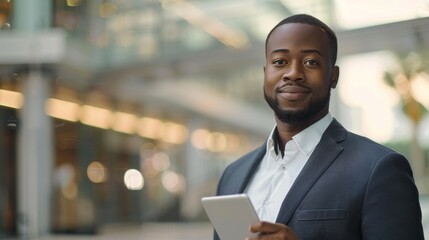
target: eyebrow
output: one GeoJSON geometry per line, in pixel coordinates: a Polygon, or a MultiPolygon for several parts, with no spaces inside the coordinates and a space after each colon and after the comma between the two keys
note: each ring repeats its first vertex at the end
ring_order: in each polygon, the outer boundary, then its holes
{"type": "MultiPolygon", "coordinates": [[[[319,50],[315,49],[305,49],[300,51],[302,53],[315,53],[323,57],[324,56],[319,50]]],[[[290,51],[289,49],[285,49],[281,48],[282,49],[276,49],[271,52],[270,55],[276,53],[289,53],[290,51]]]]}

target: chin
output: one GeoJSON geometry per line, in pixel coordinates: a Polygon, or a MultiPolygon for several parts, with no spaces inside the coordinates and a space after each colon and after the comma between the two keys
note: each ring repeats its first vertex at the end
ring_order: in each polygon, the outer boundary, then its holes
{"type": "Polygon", "coordinates": [[[289,111],[291,110],[287,111],[284,111],[276,112],[276,115],[279,120],[284,123],[291,124],[300,123],[308,121],[312,116],[308,111],[302,110],[289,111]]]}
{"type": "Polygon", "coordinates": [[[279,120],[285,123],[292,124],[297,123],[301,123],[310,121],[318,116],[323,114],[329,107],[329,102],[330,96],[329,94],[324,97],[314,101],[304,102],[285,102],[278,98],[274,98],[264,94],[265,99],[268,104],[272,109],[279,120]]]}

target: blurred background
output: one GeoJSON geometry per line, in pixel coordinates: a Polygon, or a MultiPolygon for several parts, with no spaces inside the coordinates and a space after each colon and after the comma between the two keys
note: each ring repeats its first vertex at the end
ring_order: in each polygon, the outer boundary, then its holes
{"type": "Polygon", "coordinates": [[[296,13],[312,14],[327,23],[336,31],[339,41],[340,82],[331,99],[331,113],[348,129],[386,145],[406,155],[411,163],[420,193],[425,230],[429,233],[429,171],[429,48],[429,2],[425,0],[369,0],[351,1],[329,0],[11,0],[0,0],[0,239],[151,239],[211,239],[212,229],[200,204],[201,197],[215,194],[216,184],[226,165],[264,142],[274,124],[272,111],[265,104],[262,92],[265,37],[271,28],[282,19],[296,13]]]}

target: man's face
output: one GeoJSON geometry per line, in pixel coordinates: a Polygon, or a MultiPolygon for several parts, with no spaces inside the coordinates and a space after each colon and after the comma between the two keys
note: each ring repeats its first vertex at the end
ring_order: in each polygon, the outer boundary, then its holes
{"type": "Polygon", "coordinates": [[[331,52],[329,46],[329,39],[326,33],[318,27],[306,24],[294,23],[290,23],[280,26],[274,30],[267,43],[267,50],[266,63],[264,67],[264,95],[267,102],[274,111],[278,119],[285,123],[300,123],[316,121],[325,115],[329,109],[330,87],[334,88],[337,82],[339,70],[331,61],[331,52]]]}

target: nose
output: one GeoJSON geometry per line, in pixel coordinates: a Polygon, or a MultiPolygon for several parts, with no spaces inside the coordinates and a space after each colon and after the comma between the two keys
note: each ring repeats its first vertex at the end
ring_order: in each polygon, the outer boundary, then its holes
{"type": "Polygon", "coordinates": [[[302,66],[297,62],[293,62],[288,66],[290,67],[285,68],[285,72],[282,77],[283,81],[299,81],[303,79],[304,79],[304,75],[302,66]]]}

